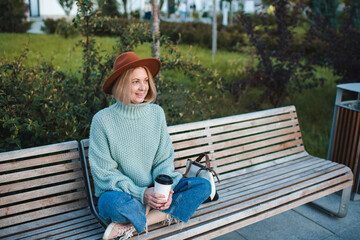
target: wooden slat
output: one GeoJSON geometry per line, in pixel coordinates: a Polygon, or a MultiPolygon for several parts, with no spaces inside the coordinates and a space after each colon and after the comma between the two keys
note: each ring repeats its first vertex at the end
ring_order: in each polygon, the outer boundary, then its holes
{"type": "Polygon", "coordinates": [[[227,188],[233,185],[239,185],[246,186],[254,182],[253,180],[257,181],[261,181],[270,178],[275,178],[280,175],[284,175],[284,177],[289,177],[288,173],[291,172],[291,175],[299,173],[300,175],[302,171],[309,170],[318,166],[324,166],[323,161],[319,159],[315,161],[307,160],[309,161],[300,161],[295,164],[282,164],[284,165],[277,168],[273,167],[274,168],[265,169],[252,172],[229,179],[222,181],[217,186],[217,190],[219,191],[222,189],[227,188]]]}
{"type": "Polygon", "coordinates": [[[172,142],[183,141],[181,140],[188,139],[197,138],[210,135],[216,135],[216,134],[229,132],[237,130],[256,127],[266,125],[266,126],[280,124],[286,120],[290,120],[294,125],[298,125],[298,121],[299,120],[295,119],[296,115],[295,113],[291,113],[293,114],[282,115],[259,119],[238,123],[233,123],[230,125],[225,125],[210,128],[206,128],[189,132],[174,134],[171,135],[172,142]]]}
{"type": "Polygon", "coordinates": [[[37,187],[42,186],[50,185],[51,184],[60,183],[71,180],[75,180],[81,178],[82,178],[82,172],[80,171],[73,171],[75,172],[66,173],[58,175],[46,177],[41,178],[41,180],[37,179],[27,181],[23,181],[16,183],[5,185],[0,186],[0,194],[9,193],[14,191],[18,191],[37,187]]]}
{"type": "MultiPolygon", "coordinates": [[[[278,206],[261,214],[258,214],[253,216],[249,215],[249,217],[234,222],[221,227],[221,229],[212,229],[212,231],[208,231],[198,237],[194,237],[191,239],[201,239],[205,240],[213,238],[246,226],[257,222],[286,211],[292,209],[320,198],[338,191],[346,187],[350,184],[346,184],[342,184],[324,191],[320,192],[304,197],[300,197],[296,198],[297,200],[292,201],[283,205],[278,206]]],[[[273,205],[277,205],[277,202],[274,202],[273,205]]]]}
{"type": "Polygon", "coordinates": [[[84,187],[84,182],[82,181],[76,181],[78,182],[73,182],[44,188],[26,192],[23,192],[3,197],[0,198],[0,206],[32,199],[36,199],[42,197],[64,192],[69,191],[75,190],[84,187]]]}
{"type": "Polygon", "coordinates": [[[48,225],[46,224],[42,226],[44,227],[39,228],[29,229],[25,232],[17,233],[15,230],[15,234],[11,236],[13,240],[14,239],[18,238],[25,239],[33,239],[40,235],[41,234],[46,234],[47,232],[51,232],[55,229],[61,229],[78,223],[81,222],[91,221],[91,220],[95,219],[94,216],[90,215],[90,212],[88,212],[88,215],[81,215],[74,219],[69,219],[65,221],[59,222],[58,222],[54,225],[48,225]]]}
{"type": "MultiPolygon", "coordinates": [[[[288,149],[284,151],[281,151],[269,154],[251,159],[250,163],[254,164],[259,163],[265,162],[271,160],[273,160],[279,158],[285,157],[291,154],[295,154],[304,151],[304,148],[302,147],[298,147],[296,148],[288,149]]],[[[216,169],[217,173],[221,173],[220,174],[224,172],[233,171],[233,169],[234,169],[242,168],[250,165],[247,165],[247,162],[238,162],[231,165],[221,167],[216,169]]]]}
{"type": "MultiPolygon", "coordinates": [[[[300,189],[302,182],[313,181],[322,181],[323,177],[326,176],[330,179],[333,177],[346,173],[348,171],[345,169],[340,169],[335,166],[330,167],[325,166],[319,167],[312,170],[308,173],[304,172],[301,174],[295,175],[288,181],[283,177],[279,176],[281,180],[279,182],[271,180],[263,183],[255,184],[253,188],[252,185],[242,187],[236,186],[226,189],[226,191],[220,191],[220,198],[217,203],[207,205],[206,208],[199,210],[195,213],[201,215],[215,210],[220,209],[250,200],[273,192],[282,191],[282,194],[288,194],[290,190],[290,192],[300,189]],[[294,190],[293,186],[297,186],[294,190]]],[[[302,187],[307,187],[307,184],[302,187]]],[[[261,201],[256,204],[262,203],[261,201]]],[[[291,175],[289,173],[289,178],[291,175]]],[[[313,183],[317,184],[318,182],[313,183]]]]}
{"type": "Polygon", "coordinates": [[[81,165],[79,161],[75,161],[77,162],[74,162],[52,166],[23,171],[21,172],[17,172],[8,174],[4,174],[0,175],[0,183],[5,183],[15,181],[17,181],[30,178],[39,177],[46,175],[68,171],[77,169],[81,169],[81,165]]]}
{"type": "Polygon", "coordinates": [[[53,229],[49,231],[26,238],[27,239],[43,239],[47,238],[56,239],[76,239],[75,235],[89,231],[91,231],[94,229],[100,229],[102,232],[103,230],[96,219],[92,218],[93,219],[89,219],[86,221],[79,221],[72,223],[74,224],[69,225],[59,228],[53,229]]]}
{"type": "MultiPolygon", "coordinates": [[[[286,122],[272,124],[265,126],[258,127],[227,133],[219,134],[214,136],[210,136],[205,138],[195,139],[183,141],[177,143],[173,143],[173,146],[175,150],[193,146],[206,144],[231,139],[248,136],[249,135],[259,134],[263,132],[268,132],[272,131],[286,127],[293,126],[295,121],[288,121],[286,122]]],[[[286,132],[298,132],[300,129],[297,125],[286,132]]]]}
{"type": "Polygon", "coordinates": [[[66,142],[54,144],[43,146],[24,149],[7,152],[0,153],[0,162],[17,159],[35,156],[39,156],[43,154],[47,154],[69,150],[77,150],[78,146],[78,145],[77,141],[68,141],[70,142],[66,142]]]}
{"type": "Polygon", "coordinates": [[[92,240],[94,240],[98,239],[98,240],[102,239],[102,237],[104,233],[105,229],[100,226],[97,228],[94,227],[94,230],[89,230],[83,233],[73,236],[73,239],[92,240]]]}
{"type": "Polygon", "coordinates": [[[25,237],[40,233],[43,231],[47,231],[57,227],[60,227],[68,225],[67,222],[75,221],[84,217],[92,217],[91,213],[89,208],[85,208],[73,211],[53,216],[38,220],[35,220],[28,223],[24,223],[17,225],[1,229],[0,234],[2,240],[6,235],[9,239],[13,239],[17,236],[23,236],[25,237]]]}
{"type": "Polygon", "coordinates": [[[87,200],[83,200],[73,203],[71,203],[58,206],[47,209],[44,209],[33,212],[27,213],[6,218],[7,219],[1,219],[0,222],[0,228],[1,228],[21,223],[38,219],[45,217],[52,216],[66,212],[73,211],[71,210],[76,210],[87,207],[87,200]]]}
{"type": "Polygon", "coordinates": [[[301,133],[300,132],[283,136],[277,137],[279,130],[271,133],[262,134],[229,141],[205,146],[197,147],[190,149],[178,151],[175,152],[175,158],[177,159],[195,155],[201,153],[214,151],[232,147],[231,149],[220,151],[212,155],[218,155],[212,157],[218,158],[229,155],[235,154],[240,152],[249,151],[245,149],[254,149],[263,147],[287,141],[301,137],[301,133]],[[245,145],[238,147],[234,147],[240,145],[245,143],[245,145]],[[254,142],[258,140],[264,140],[262,141],[254,142]]]}
{"type": "MultiPolygon", "coordinates": [[[[199,233],[228,224],[232,222],[237,221],[249,216],[252,216],[266,210],[280,206],[285,203],[285,204],[295,199],[302,198],[310,193],[320,191],[318,190],[328,188],[334,185],[338,185],[345,181],[342,187],[343,188],[351,185],[351,181],[346,182],[349,178],[348,176],[344,176],[339,179],[335,179],[314,185],[317,182],[321,182],[329,176],[329,175],[312,180],[292,186],[288,189],[284,189],[254,198],[244,203],[244,202],[224,208],[222,208],[218,211],[203,215],[190,219],[188,223],[183,226],[184,228],[196,225],[200,222],[202,223],[209,222],[206,224],[202,224],[198,227],[183,231],[178,233],[176,237],[179,239],[184,239],[198,234],[199,233]],[[291,194],[283,195],[288,190],[295,191],[291,194]],[[219,220],[215,220],[210,223],[209,220],[216,218],[220,218],[219,220]],[[259,205],[259,203],[265,201],[269,203],[259,205]],[[310,187],[304,189],[309,183],[310,187]],[[254,208],[258,210],[254,213],[254,208]],[[243,210],[242,209],[250,208],[251,209],[243,210]],[[239,210],[243,211],[238,212],[239,210]]],[[[146,236],[140,234],[139,239],[145,239],[144,237],[150,239],[160,234],[167,234],[179,230],[180,226],[173,225],[166,228],[161,229],[161,233],[155,231],[147,234],[146,236]]],[[[171,238],[164,238],[166,239],[172,239],[171,238]]]]}
{"type": "Polygon", "coordinates": [[[238,115],[234,116],[219,118],[211,120],[199,121],[200,122],[182,124],[174,126],[168,127],[168,132],[171,134],[176,132],[180,132],[192,130],[221,125],[229,124],[235,122],[245,121],[247,120],[259,118],[263,118],[268,116],[284,114],[291,112],[295,112],[295,107],[293,106],[287,106],[289,107],[285,107],[279,108],[266,110],[238,115]]]}
{"type": "Polygon", "coordinates": [[[80,192],[76,192],[57,196],[39,200],[25,203],[12,206],[1,209],[0,213],[0,217],[20,213],[37,209],[41,208],[48,207],[59,204],[73,201],[86,198],[85,190],[80,192]]]}
{"type": "Polygon", "coordinates": [[[24,169],[32,167],[45,165],[48,164],[60,162],[77,159],[80,157],[78,151],[74,152],[71,152],[58,154],[44,157],[29,159],[21,161],[15,161],[0,165],[0,172],[5,172],[12,171],[20,169],[24,169]]]}
{"type": "Polygon", "coordinates": [[[239,175],[243,175],[258,171],[275,168],[284,164],[300,161],[305,161],[309,158],[311,158],[311,156],[306,153],[307,152],[302,151],[301,152],[291,155],[283,157],[270,161],[264,162],[266,163],[256,165],[246,168],[238,169],[231,171],[232,172],[222,174],[219,176],[222,182],[225,179],[227,179],[235,177],[239,175]]]}

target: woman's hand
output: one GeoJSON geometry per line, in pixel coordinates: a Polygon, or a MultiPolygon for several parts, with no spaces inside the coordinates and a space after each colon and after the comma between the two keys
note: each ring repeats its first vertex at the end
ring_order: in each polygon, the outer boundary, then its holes
{"type": "Polygon", "coordinates": [[[172,194],[175,192],[172,190],[170,190],[169,196],[167,200],[163,198],[165,196],[164,195],[157,193],[154,192],[154,187],[150,187],[145,190],[143,202],[147,205],[154,209],[161,210],[165,210],[169,208],[171,204],[172,200],[172,194]]]}

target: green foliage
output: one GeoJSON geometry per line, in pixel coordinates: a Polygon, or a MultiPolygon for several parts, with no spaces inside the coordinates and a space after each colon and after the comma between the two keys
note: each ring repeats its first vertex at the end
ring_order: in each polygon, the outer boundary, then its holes
{"type": "MultiPolygon", "coordinates": [[[[168,36],[171,41],[183,44],[198,45],[206,48],[211,49],[212,43],[211,36],[212,32],[211,25],[198,22],[187,22],[183,23],[169,22],[162,22],[160,25],[160,31],[163,36],[168,36]]],[[[218,48],[224,50],[233,50],[238,45],[245,46],[248,41],[248,39],[243,29],[238,23],[232,26],[225,27],[221,25],[218,26],[218,36],[222,36],[218,38],[218,48]]]]}
{"type": "Polygon", "coordinates": [[[157,88],[159,92],[158,102],[164,109],[167,115],[168,124],[172,125],[185,122],[192,120],[200,120],[213,117],[216,113],[213,107],[215,102],[219,99],[223,92],[223,88],[221,78],[214,71],[209,68],[205,67],[200,63],[195,56],[183,56],[178,48],[168,39],[164,37],[160,40],[167,51],[161,59],[162,63],[162,71],[173,70],[177,70],[182,72],[183,78],[190,81],[191,86],[187,86],[183,83],[176,83],[169,78],[161,76],[157,84],[157,88]]]}
{"type": "Polygon", "coordinates": [[[327,25],[331,28],[336,29],[337,27],[337,10],[339,5],[339,1],[337,0],[311,0],[310,3],[313,13],[313,17],[315,20],[319,18],[324,18],[326,22],[327,25]]]}
{"type": "Polygon", "coordinates": [[[55,33],[58,23],[62,20],[58,19],[46,18],[47,19],[43,19],[44,26],[41,26],[41,30],[46,33],[53,34],[55,33]]]}
{"type": "Polygon", "coordinates": [[[32,22],[27,22],[25,21],[26,17],[24,12],[25,12],[24,0],[1,0],[0,3],[0,32],[16,32],[23,33],[30,29],[32,22]]]}
{"type": "Polygon", "coordinates": [[[74,0],[58,0],[59,3],[62,7],[66,15],[69,16],[70,13],[74,3],[74,0]]]}
{"type": "MultiPolygon", "coordinates": [[[[250,75],[244,79],[241,79],[234,85],[241,86],[235,94],[239,96],[246,85],[259,88],[263,90],[258,102],[253,104],[252,108],[257,109],[265,102],[270,102],[272,106],[276,107],[281,106],[286,99],[289,99],[290,93],[297,91],[301,91],[305,88],[311,88],[317,86],[322,80],[316,79],[313,74],[313,69],[311,65],[304,63],[301,51],[295,52],[290,50],[293,38],[293,34],[290,27],[297,22],[292,19],[296,19],[296,14],[292,13],[292,18],[289,17],[288,4],[286,0],[278,0],[275,4],[276,29],[275,30],[276,34],[272,35],[266,35],[261,38],[258,36],[251,21],[244,15],[241,16],[241,20],[249,36],[250,40],[256,49],[257,54],[259,58],[259,62],[256,69],[251,67],[250,71],[250,75]],[[274,47],[269,48],[268,42],[275,41],[274,47]],[[272,40],[269,36],[276,37],[272,40]]],[[[269,31],[265,28],[265,32],[269,31]]]]}
{"type": "MultiPolygon", "coordinates": [[[[21,55],[12,61],[4,59],[0,67],[1,86],[0,95],[0,103],[3,109],[0,114],[0,138],[5,139],[0,146],[0,151],[4,151],[64,141],[72,139],[78,140],[88,137],[92,116],[101,109],[108,106],[114,101],[102,92],[102,84],[111,73],[113,63],[117,55],[126,51],[133,51],[135,47],[144,42],[152,42],[151,33],[147,24],[141,24],[137,23],[123,26],[116,30],[119,35],[118,40],[112,51],[101,55],[101,50],[94,36],[94,30],[105,23],[111,25],[112,21],[97,14],[93,11],[92,1],[78,0],[78,12],[74,22],[84,37],[76,44],[82,48],[83,56],[83,64],[79,74],[65,73],[51,63],[41,62],[34,66],[28,66],[24,64],[29,50],[26,48],[21,55]]],[[[212,116],[217,113],[210,107],[221,94],[221,81],[215,72],[203,66],[192,56],[183,56],[177,48],[167,39],[163,38],[163,43],[167,52],[162,59],[164,73],[176,69],[183,72],[185,82],[189,82],[192,88],[185,84],[177,84],[172,79],[162,76],[156,80],[159,91],[158,103],[163,106],[167,114],[169,124],[184,122],[193,119],[204,119],[212,116]]]]}
{"type": "Polygon", "coordinates": [[[6,151],[20,148],[26,146],[42,145],[62,141],[73,139],[79,139],[83,137],[82,133],[78,131],[77,127],[79,123],[77,118],[81,105],[76,100],[76,89],[68,90],[74,86],[77,79],[70,78],[56,68],[50,63],[43,62],[34,67],[24,67],[23,63],[29,50],[25,48],[21,55],[13,61],[2,62],[0,69],[1,88],[0,93],[0,102],[2,109],[0,112],[0,137],[4,140],[0,142],[0,151],[6,151]]]}
{"type": "Polygon", "coordinates": [[[53,34],[57,34],[65,38],[77,36],[79,33],[76,29],[72,23],[67,22],[65,18],[56,19],[46,18],[48,19],[43,19],[44,25],[40,29],[46,33],[53,34]]]}
{"type": "Polygon", "coordinates": [[[55,34],[57,34],[65,38],[74,37],[78,35],[79,33],[72,23],[67,22],[65,18],[62,18],[58,23],[56,29],[55,34]]]}
{"type": "Polygon", "coordinates": [[[118,9],[118,2],[115,0],[98,0],[99,10],[101,11],[101,15],[105,16],[114,17],[119,17],[120,15],[117,9],[118,9]]]}
{"type": "Polygon", "coordinates": [[[358,30],[354,24],[353,18],[356,6],[357,5],[351,5],[344,9],[341,21],[340,27],[336,30],[330,27],[327,23],[326,19],[317,19],[316,25],[313,25],[308,34],[308,41],[309,45],[313,44],[317,44],[317,54],[312,57],[313,62],[321,66],[331,66],[333,69],[335,74],[342,76],[342,78],[338,80],[338,83],[343,83],[360,82],[360,71],[359,67],[360,61],[360,44],[359,46],[360,38],[360,30],[358,30]]]}

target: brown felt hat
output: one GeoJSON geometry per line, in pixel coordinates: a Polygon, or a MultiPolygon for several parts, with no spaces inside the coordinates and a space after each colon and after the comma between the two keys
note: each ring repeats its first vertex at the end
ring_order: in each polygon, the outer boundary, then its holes
{"type": "Polygon", "coordinates": [[[159,73],[161,66],[161,61],[156,58],[144,58],[142,59],[137,56],[134,52],[127,52],[118,56],[115,61],[113,67],[113,72],[110,76],[105,82],[103,86],[103,91],[108,94],[112,94],[112,87],[116,80],[120,75],[128,70],[133,68],[146,66],[149,70],[153,77],[154,77],[159,73]]]}

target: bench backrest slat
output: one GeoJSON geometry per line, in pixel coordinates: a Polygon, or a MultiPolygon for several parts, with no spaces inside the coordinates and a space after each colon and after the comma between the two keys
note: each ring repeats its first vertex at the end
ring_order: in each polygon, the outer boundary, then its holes
{"type": "Polygon", "coordinates": [[[216,171],[220,173],[224,173],[231,170],[254,165],[284,157],[304,151],[300,128],[294,106],[289,106],[240,115],[173,126],[168,127],[172,139],[175,152],[175,166],[178,171],[183,172],[188,158],[194,159],[202,152],[208,153],[212,161],[212,166],[217,167],[216,171]],[[265,154],[269,156],[261,157],[265,154]]]}
{"type": "Polygon", "coordinates": [[[78,143],[77,141],[62,143],[9,152],[0,154],[0,228],[9,227],[16,224],[28,222],[31,227],[30,221],[56,215],[62,213],[82,209],[87,207],[84,179],[82,173],[78,143]]]}

